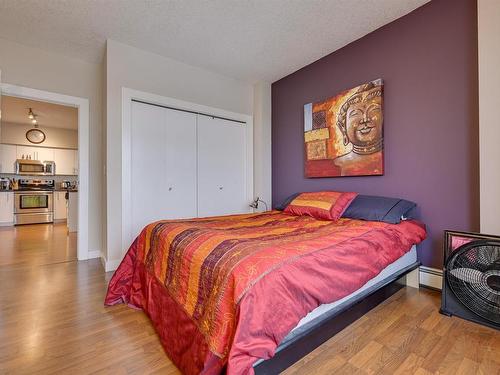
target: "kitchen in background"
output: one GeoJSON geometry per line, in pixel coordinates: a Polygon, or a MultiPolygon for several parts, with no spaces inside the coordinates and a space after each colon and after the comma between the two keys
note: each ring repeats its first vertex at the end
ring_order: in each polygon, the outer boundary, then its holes
{"type": "Polygon", "coordinates": [[[4,227],[24,225],[45,224],[51,225],[55,224],[67,226],[68,233],[77,232],[78,182],[78,108],[2,95],[1,104],[2,117],[0,127],[0,226],[4,227]]]}

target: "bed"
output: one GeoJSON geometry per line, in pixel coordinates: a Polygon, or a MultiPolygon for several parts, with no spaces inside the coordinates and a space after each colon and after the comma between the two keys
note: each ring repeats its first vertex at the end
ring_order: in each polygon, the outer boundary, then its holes
{"type": "Polygon", "coordinates": [[[229,374],[258,373],[271,373],[284,366],[307,349],[304,338],[312,337],[312,344],[325,340],[307,335],[324,336],[324,332],[334,332],[340,325],[326,329],[325,322],[331,325],[336,313],[355,307],[360,300],[376,302],[376,295],[391,285],[392,281],[417,265],[414,246],[425,238],[425,228],[420,222],[409,220],[397,224],[341,218],[337,221],[320,220],[307,216],[298,216],[279,211],[174,221],[160,221],[147,225],[131,246],[110,282],[105,301],[106,306],[124,302],[148,314],[170,359],[186,374],[217,374],[225,371],[229,374]]]}
{"type": "Polygon", "coordinates": [[[259,375],[279,373],[293,364],[376,306],[404,287],[409,286],[419,288],[418,274],[420,263],[417,259],[416,244],[409,251],[389,265],[377,275],[357,290],[345,297],[329,304],[322,304],[302,318],[298,324],[282,341],[276,350],[274,356],[267,360],[259,360],[253,365],[255,373],[259,375]]]}

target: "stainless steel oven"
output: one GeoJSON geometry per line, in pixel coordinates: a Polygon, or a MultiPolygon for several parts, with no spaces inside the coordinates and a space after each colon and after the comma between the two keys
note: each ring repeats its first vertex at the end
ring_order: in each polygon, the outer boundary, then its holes
{"type": "Polygon", "coordinates": [[[49,223],[53,222],[53,191],[16,191],[14,194],[15,198],[14,213],[15,225],[42,223],[49,223]]]}
{"type": "Polygon", "coordinates": [[[19,180],[19,190],[14,191],[14,221],[15,225],[45,223],[52,223],[54,219],[53,198],[54,184],[54,180],[19,180]]]}
{"type": "Polygon", "coordinates": [[[51,161],[43,161],[27,159],[17,159],[15,164],[16,170],[16,174],[21,175],[42,175],[51,176],[55,175],[55,162],[51,161]]]}

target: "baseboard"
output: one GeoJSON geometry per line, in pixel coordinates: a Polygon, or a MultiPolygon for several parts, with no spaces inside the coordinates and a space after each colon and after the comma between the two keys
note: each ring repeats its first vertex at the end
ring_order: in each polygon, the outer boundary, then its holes
{"type": "Polygon", "coordinates": [[[441,290],[442,288],[442,282],[443,272],[441,269],[437,269],[429,267],[421,266],[420,269],[420,285],[431,288],[441,290]]]}
{"type": "Polygon", "coordinates": [[[101,264],[105,271],[106,265],[106,260],[104,255],[102,253],[100,257],[101,264]]]}
{"type": "Polygon", "coordinates": [[[109,272],[114,271],[117,269],[121,262],[121,260],[115,260],[109,261],[105,258],[103,254],[100,255],[101,263],[105,271],[105,272],[109,272]]]}

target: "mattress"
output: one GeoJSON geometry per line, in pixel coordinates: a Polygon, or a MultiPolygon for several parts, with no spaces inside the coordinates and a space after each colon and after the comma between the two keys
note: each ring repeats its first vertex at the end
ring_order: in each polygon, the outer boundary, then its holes
{"type": "Polygon", "coordinates": [[[354,292],[339,300],[329,304],[322,304],[305,316],[298,324],[284,339],[281,345],[285,344],[299,334],[306,331],[316,324],[321,320],[335,312],[342,309],[354,299],[383,281],[392,275],[417,262],[417,254],[416,247],[414,244],[411,249],[401,257],[386,267],[375,277],[369,281],[363,286],[354,292]]]}

